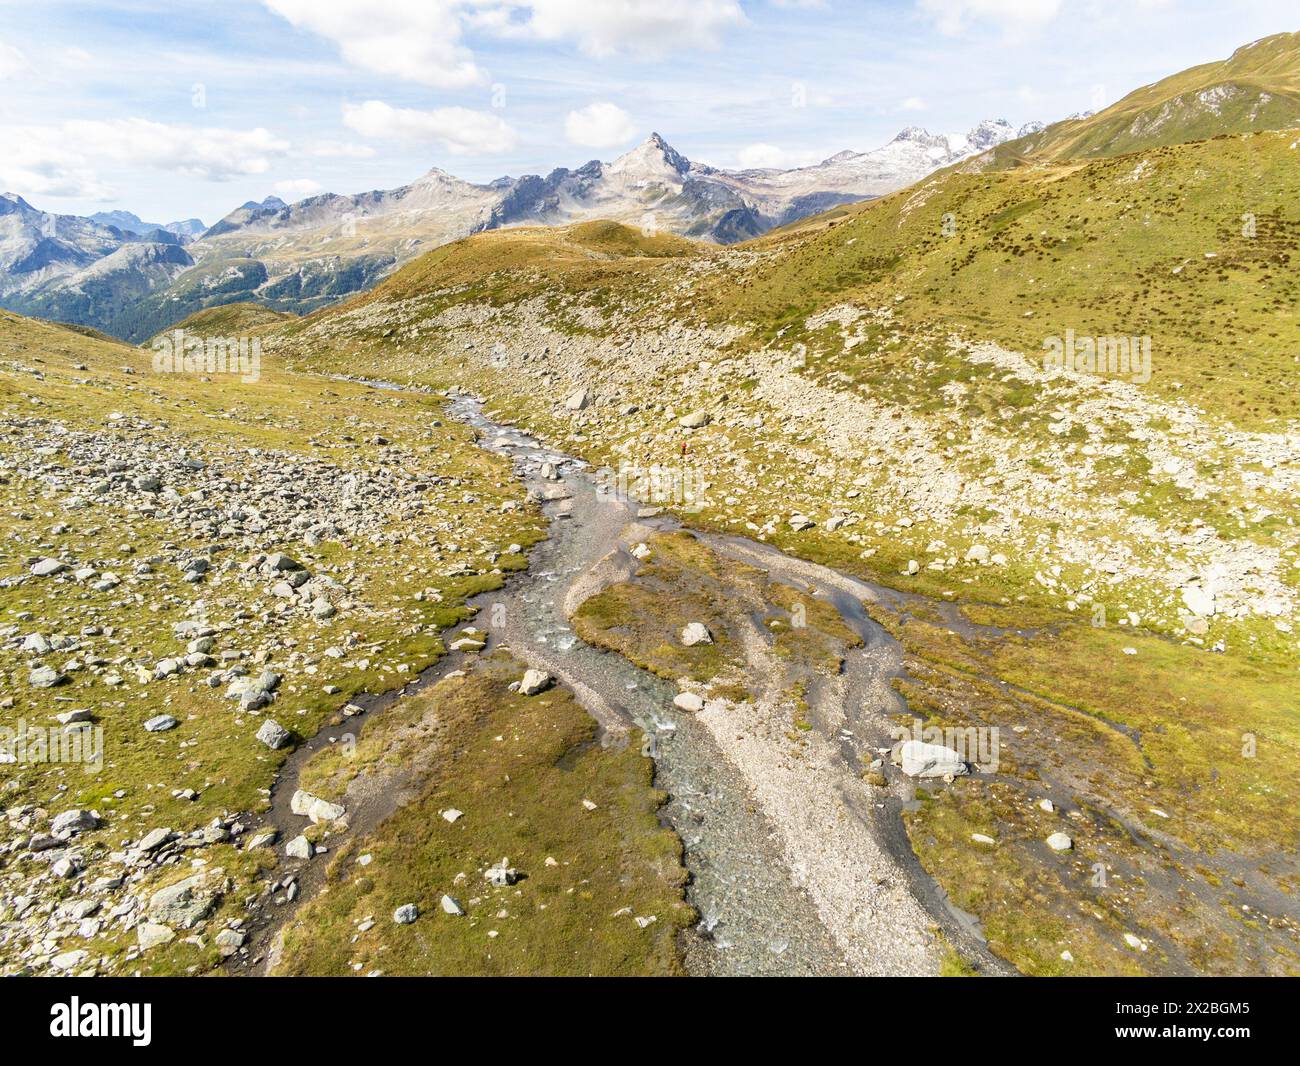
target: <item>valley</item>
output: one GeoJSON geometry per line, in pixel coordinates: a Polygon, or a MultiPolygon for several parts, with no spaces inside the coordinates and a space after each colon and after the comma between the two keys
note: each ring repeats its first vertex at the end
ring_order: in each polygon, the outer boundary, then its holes
{"type": "MultiPolygon", "coordinates": [[[[0,312],[0,968],[3,975],[422,976],[1300,976],[1300,707],[1300,410],[1293,385],[1300,365],[1299,34],[1279,34],[1043,129],[985,122],[960,139],[906,129],[888,148],[786,170],[725,171],[688,161],[657,135],[609,163],[474,186],[439,170],[392,192],[249,203],[200,235],[118,214],[60,222],[82,247],[0,312]],[[88,284],[131,259],[127,288],[88,284]]],[[[4,199],[0,223],[28,225],[30,205],[4,199]]]]}

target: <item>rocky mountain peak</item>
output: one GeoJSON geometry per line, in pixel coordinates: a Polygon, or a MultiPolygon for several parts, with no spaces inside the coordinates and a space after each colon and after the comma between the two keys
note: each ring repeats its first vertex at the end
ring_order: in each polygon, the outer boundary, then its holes
{"type": "Polygon", "coordinates": [[[691,171],[692,163],[670,146],[661,135],[655,131],[642,143],[616,159],[609,167],[609,173],[654,179],[661,179],[667,177],[684,177],[691,171]]]}
{"type": "Polygon", "coordinates": [[[891,143],[912,142],[926,146],[938,147],[946,143],[946,138],[932,133],[924,128],[917,126],[911,126],[905,128],[898,133],[891,143]]]}
{"type": "Polygon", "coordinates": [[[981,151],[993,147],[1015,136],[1015,130],[1008,121],[1004,119],[982,121],[969,131],[967,138],[971,147],[981,151]]]}

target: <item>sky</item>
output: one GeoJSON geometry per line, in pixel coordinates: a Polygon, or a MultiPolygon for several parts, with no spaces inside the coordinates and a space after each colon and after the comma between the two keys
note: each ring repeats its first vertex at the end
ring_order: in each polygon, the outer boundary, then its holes
{"type": "Polygon", "coordinates": [[[846,149],[868,151],[913,124],[938,133],[963,132],[985,118],[1005,118],[1015,126],[1105,107],[1133,89],[1267,35],[1300,29],[1296,0],[477,0],[21,0],[0,0],[0,190],[18,193],[40,210],[80,214],[122,209],[158,224],[197,216],[209,225],[242,203],[274,195],[291,202],[323,191],[350,193],[403,186],[435,166],[475,182],[613,158],[656,131],[689,158],[721,167],[805,165],[846,149]]]}

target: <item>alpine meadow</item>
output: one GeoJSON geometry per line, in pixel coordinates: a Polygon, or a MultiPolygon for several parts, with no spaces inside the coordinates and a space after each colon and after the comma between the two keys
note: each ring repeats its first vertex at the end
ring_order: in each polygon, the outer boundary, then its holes
{"type": "MultiPolygon", "coordinates": [[[[0,581],[0,974],[116,978],[278,977],[315,1007],[307,977],[1148,977],[1197,984],[1072,983],[1081,1033],[1208,1040],[1263,1032],[1269,987],[1224,979],[1300,977],[1300,36],[1286,3],[874,0],[862,3],[243,0],[168,13],[152,4],[8,6],[0,35],[0,581]],[[113,74],[131,53],[174,58],[179,71],[129,88],[113,74]],[[1237,1018],[1186,1018],[1190,999],[1237,1018]]],[[[136,1015],[76,1005],[51,981],[63,1035],[150,1042],[136,1015]]],[[[999,1010],[971,981],[921,985],[936,1009],[999,1010]]],[[[162,982],[77,984],[79,1000],[139,1000],[162,982]]],[[[1053,982],[1021,982],[1042,1032],[1056,1037],[1053,982]]],[[[202,986],[240,1016],[266,1009],[230,981],[202,986]]],[[[375,985],[404,1002],[459,993],[392,981],[375,985]]],[[[160,991],[144,1029],[184,1011],[160,991]]],[[[894,1011],[918,986],[876,983],[894,1011]]]]}

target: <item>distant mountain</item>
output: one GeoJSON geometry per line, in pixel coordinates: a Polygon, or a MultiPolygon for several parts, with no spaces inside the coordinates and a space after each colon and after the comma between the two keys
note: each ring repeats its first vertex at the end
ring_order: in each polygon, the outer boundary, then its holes
{"type": "Polygon", "coordinates": [[[195,262],[182,246],[182,238],[161,228],[130,230],[92,219],[41,212],[13,193],[0,194],[0,304],[25,313],[88,326],[108,326],[135,303],[164,286],[195,262]]]}
{"type": "Polygon", "coordinates": [[[842,203],[890,193],[911,184],[930,173],[998,145],[1017,136],[1017,132],[1006,120],[986,120],[965,134],[934,134],[917,126],[904,129],[889,144],[865,153],[841,152],[813,166],[787,171],[749,171],[744,174],[755,195],[760,188],[770,188],[777,199],[786,199],[794,209],[787,211],[779,221],[784,224],[842,203]]]}
{"type": "Polygon", "coordinates": [[[1268,37],[1237,49],[1229,59],[1197,66],[1142,88],[1097,113],[1084,112],[998,147],[989,160],[995,166],[1010,166],[1029,161],[1049,162],[1070,159],[1106,157],[1231,134],[1245,134],[1300,126],[1300,33],[1285,33],[1268,37]]]}
{"type": "Polygon", "coordinates": [[[116,228],[124,233],[140,236],[149,236],[159,231],[179,237],[183,241],[200,235],[206,228],[201,220],[196,218],[162,224],[145,222],[131,212],[120,210],[109,212],[99,212],[88,217],[90,221],[116,228]]]}
{"type": "Polygon", "coordinates": [[[101,212],[89,218],[44,215],[14,196],[0,202],[0,303],[17,311],[95,327],[137,341],[196,311],[239,301],[254,301],[279,311],[307,312],[368,288],[403,263],[437,246],[479,231],[526,224],[560,225],[599,218],[719,243],[735,243],[834,206],[892,192],[943,166],[1015,136],[1006,121],[987,121],[963,135],[935,135],[919,129],[906,130],[884,147],[865,153],[843,152],[816,166],[791,170],[728,171],[691,161],[656,134],[610,163],[594,160],[578,167],[475,184],[435,168],[407,186],[350,195],[320,194],[289,205],[277,197],[244,203],[204,231],[198,219],[158,226],[126,211],[101,212]]]}

